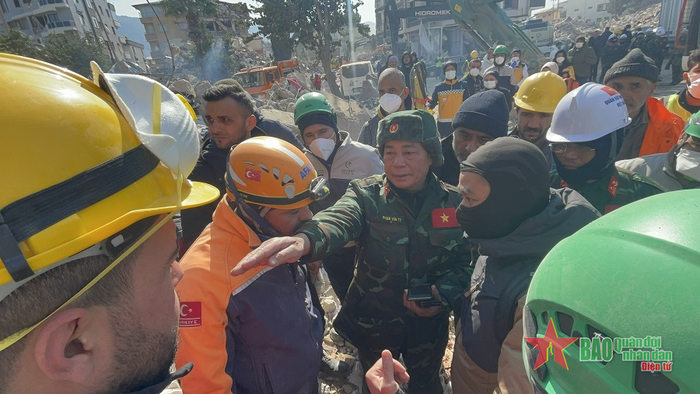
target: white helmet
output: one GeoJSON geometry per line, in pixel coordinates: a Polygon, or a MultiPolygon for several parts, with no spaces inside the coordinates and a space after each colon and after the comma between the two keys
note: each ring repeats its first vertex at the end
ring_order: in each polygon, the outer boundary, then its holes
{"type": "Polygon", "coordinates": [[[631,123],[624,100],[620,94],[612,88],[604,85],[593,83],[587,83],[566,94],[557,105],[553,114],[551,125],[546,135],[547,140],[551,142],[571,142],[575,143],[593,141],[624,127],[631,123]]]}
{"type": "Polygon", "coordinates": [[[655,34],[660,37],[665,36],[666,32],[664,27],[662,26],[660,26],[656,29],[655,34]]]}

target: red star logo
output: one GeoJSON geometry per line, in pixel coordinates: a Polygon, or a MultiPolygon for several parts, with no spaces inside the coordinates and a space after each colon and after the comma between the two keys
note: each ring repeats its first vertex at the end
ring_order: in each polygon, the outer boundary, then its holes
{"type": "Polygon", "coordinates": [[[537,369],[542,365],[547,362],[550,354],[554,354],[555,361],[567,370],[569,369],[564,355],[563,350],[574,342],[579,338],[558,338],[552,317],[550,319],[544,338],[524,338],[525,340],[539,349],[539,354],[535,365],[533,369],[537,369]]]}

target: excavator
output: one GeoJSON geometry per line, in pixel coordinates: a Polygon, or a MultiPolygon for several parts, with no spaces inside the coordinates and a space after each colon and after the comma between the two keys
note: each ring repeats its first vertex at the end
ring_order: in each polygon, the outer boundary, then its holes
{"type": "Polygon", "coordinates": [[[527,60],[529,70],[538,70],[548,60],[530,39],[506,14],[498,5],[498,1],[490,0],[448,0],[451,14],[457,23],[483,48],[487,48],[496,43],[506,45],[510,50],[516,47],[522,50],[523,59],[527,60]]]}
{"type": "MultiPolygon", "coordinates": [[[[434,7],[443,5],[449,7],[449,12],[456,22],[484,49],[488,48],[495,44],[504,44],[510,49],[517,47],[523,51],[522,55],[531,70],[538,70],[548,60],[530,39],[506,14],[497,4],[500,0],[435,0],[428,2],[434,7]]],[[[398,40],[398,19],[410,9],[397,10],[395,0],[391,0],[386,3],[385,12],[391,34],[392,48],[397,48],[398,40]]],[[[425,7],[417,7],[414,9],[418,10],[425,7]]]]}

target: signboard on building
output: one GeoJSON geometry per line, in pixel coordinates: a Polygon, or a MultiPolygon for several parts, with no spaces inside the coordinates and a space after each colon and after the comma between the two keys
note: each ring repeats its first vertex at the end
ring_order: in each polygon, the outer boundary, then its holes
{"type": "Polygon", "coordinates": [[[396,11],[396,16],[399,18],[438,18],[443,19],[451,17],[450,12],[449,5],[445,3],[441,4],[434,4],[436,5],[407,8],[396,11]]]}

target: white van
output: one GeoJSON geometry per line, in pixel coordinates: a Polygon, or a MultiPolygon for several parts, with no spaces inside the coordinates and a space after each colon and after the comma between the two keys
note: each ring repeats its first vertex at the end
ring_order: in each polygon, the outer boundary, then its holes
{"type": "Polygon", "coordinates": [[[371,62],[366,61],[351,63],[340,66],[341,91],[344,96],[356,96],[360,94],[362,90],[362,87],[367,75],[371,74],[373,70],[371,62]]]}

